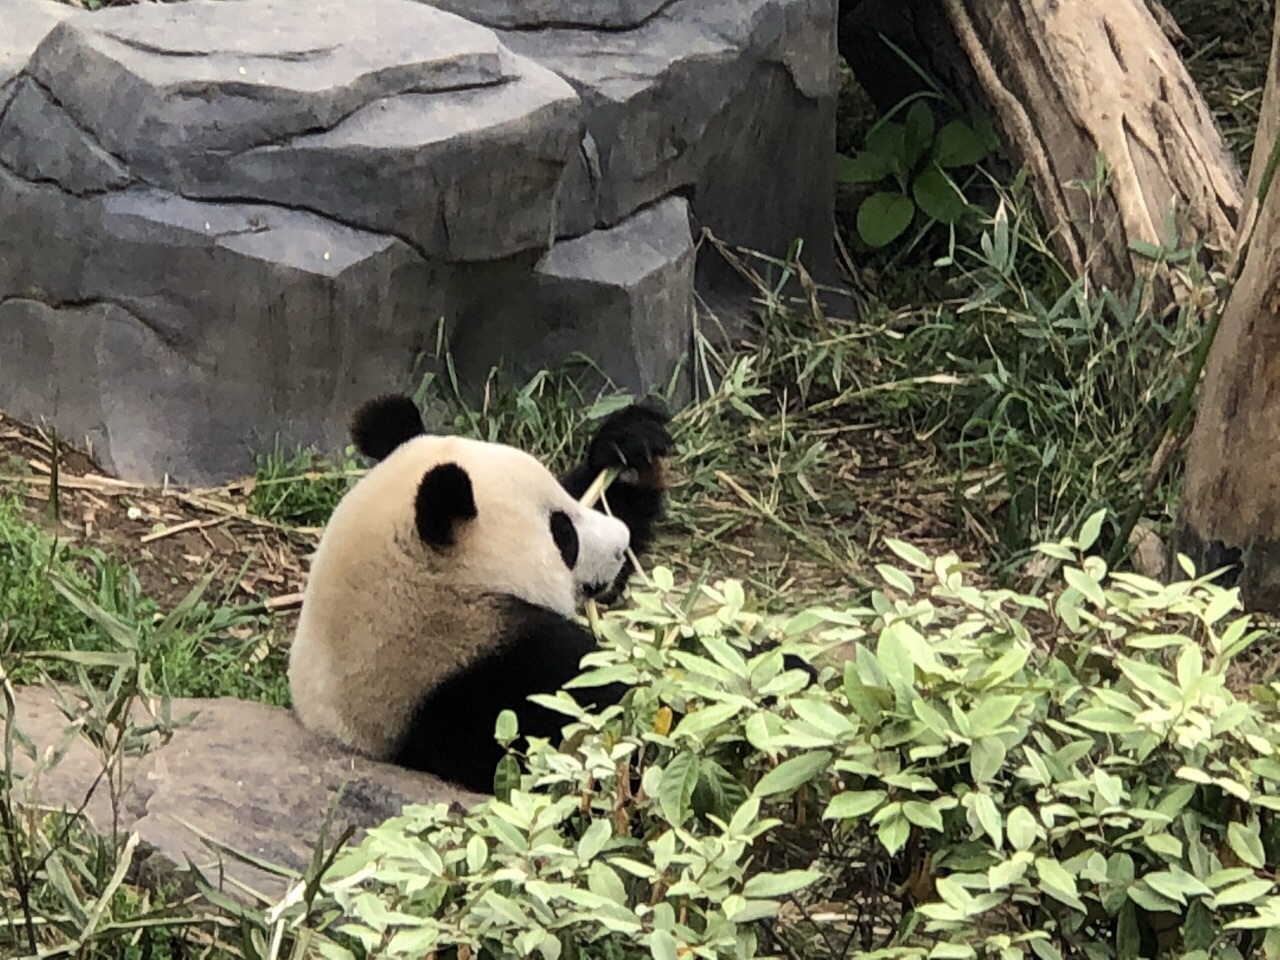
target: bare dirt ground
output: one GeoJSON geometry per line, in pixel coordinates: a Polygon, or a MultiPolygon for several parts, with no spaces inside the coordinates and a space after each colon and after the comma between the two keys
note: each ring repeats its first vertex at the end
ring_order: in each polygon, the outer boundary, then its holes
{"type": "Polygon", "coordinates": [[[250,514],[245,506],[252,478],[216,489],[194,490],[151,488],[111,478],[88,454],[63,442],[58,442],[56,512],[51,509],[55,456],[48,434],[0,414],[0,487],[18,491],[31,518],[68,543],[102,550],[130,565],[144,592],[166,610],[177,604],[206,572],[214,572],[212,588],[229,602],[264,605],[268,610],[286,613],[295,608],[304,583],[304,557],[316,544],[318,531],[285,528],[250,514]]]}

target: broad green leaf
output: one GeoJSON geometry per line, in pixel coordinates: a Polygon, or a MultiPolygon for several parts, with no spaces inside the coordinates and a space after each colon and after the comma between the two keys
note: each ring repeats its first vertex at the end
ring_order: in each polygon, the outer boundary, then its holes
{"type": "Polygon", "coordinates": [[[1141,880],[1128,886],[1126,890],[1128,897],[1145,910],[1157,913],[1161,912],[1180,913],[1182,909],[1177,901],[1164,896],[1157,892],[1141,880]]]}
{"type": "Polygon", "coordinates": [[[705,706],[684,716],[676,727],[675,735],[685,737],[696,741],[703,735],[718,726],[729,721],[740,712],[741,706],[737,703],[726,702],[705,706]]]}
{"type": "Polygon", "coordinates": [[[974,794],[973,807],[976,816],[981,826],[991,839],[994,846],[998,849],[1003,846],[1003,822],[999,811],[994,801],[990,795],[983,793],[974,794]]]}
{"type": "Polygon", "coordinates": [[[1114,709],[1103,707],[1091,707],[1077,712],[1066,719],[1077,726],[1104,733],[1115,733],[1122,734],[1139,732],[1142,728],[1135,723],[1132,718],[1114,709]]]}
{"type": "Polygon", "coordinates": [[[1022,647],[1016,647],[1008,650],[985,670],[980,681],[984,686],[991,687],[1009,680],[1023,668],[1029,656],[1029,651],[1022,647]]]}
{"type": "Polygon", "coordinates": [[[1228,841],[1232,850],[1242,861],[1250,866],[1260,869],[1264,868],[1265,856],[1261,840],[1256,829],[1248,827],[1238,822],[1232,821],[1228,827],[1228,841]]]}
{"type": "Polygon", "coordinates": [[[1214,942],[1218,933],[1216,920],[1209,908],[1203,900],[1194,900],[1190,904],[1182,925],[1184,960],[1191,960],[1199,954],[1200,960],[1208,960],[1207,950],[1214,942]]]}
{"type": "Polygon", "coordinates": [[[1137,907],[1134,902],[1126,900],[1117,917],[1117,960],[1136,960],[1141,954],[1141,934],[1137,914],[1137,907]]]}
{"type": "Polygon", "coordinates": [[[607,819],[599,819],[593,821],[584,833],[578,844],[577,853],[579,860],[585,862],[593,860],[604,848],[612,836],[612,823],[607,819]]]}
{"type": "Polygon", "coordinates": [[[627,902],[625,886],[621,879],[607,862],[595,859],[591,864],[587,871],[588,888],[592,893],[624,906],[627,902]]]}
{"type": "Polygon", "coordinates": [[[913,167],[933,142],[935,127],[933,114],[927,102],[917,99],[908,110],[904,122],[904,158],[907,168],[913,167]]]}
{"type": "MultiPolygon", "coordinates": [[[[471,837],[467,844],[466,851],[466,859],[468,871],[472,873],[478,872],[486,862],[488,855],[488,847],[483,837],[477,834],[471,837]]],[[[608,821],[597,821],[605,824],[607,830],[609,826],[608,821]]]]}
{"type": "Polygon", "coordinates": [[[1170,869],[1145,874],[1143,880],[1154,890],[1161,895],[1185,905],[1190,897],[1211,895],[1212,891],[1204,884],[1193,876],[1183,872],[1176,873],[1170,869]]]}
{"type": "Polygon", "coordinates": [[[978,703],[969,713],[970,735],[975,738],[996,734],[1010,718],[1023,701],[1019,695],[1001,695],[987,697],[978,703]]]}
{"type": "Polygon", "coordinates": [[[1213,897],[1211,902],[1214,909],[1219,909],[1228,906],[1250,903],[1270,893],[1273,887],[1273,880],[1256,879],[1236,884],[1223,890],[1213,897]]]}
{"type": "Polygon", "coordinates": [[[691,752],[682,752],[675,755],[663,770],[658,796],[663,815],[672,826],[680,826],[688,816],[691,799],[699,778],[699,765],[697,755],[691,752]]]}
{"type": "Polygon", "coordinates": [[[1198,678],[1203,674],[1204,665],[1202,655],[1198,647],[1191,645],[1186,645],[1179,654],[1176,666],[1176,674],[1179,685],[1185,690],[1198,678]]]}
{"type": "Polygon", "coordinates": [[[891,634],[896,637],[907,651],[915,665],[924,673],[936,675],[945,672],[945,668],[938,659],[925,637],[910,623],[904,620],[898,620],[887,627],[882,635],[882,641],[885,634],[891,634]]]}
{"type": "Polygon", "coordinates": [[[1204,878],[1207,885],[1213,889],[1225,887],[1247,880],[1252,879],[1256,876],[1255,871],[1246,867],[1234,867],[1217,870],[1204,878]]]}
{"type": "Polygon", "coordinates": [[[790,870],[778,873],[760,873],[747,880],[742,889],[742,895],[749,898],[775,898],[791,894],[821,879],[825,875],[819,870],[790,870]]]}
{"type": "Polygon", "coordinates": [[[846,736],[854,732],[854,726],[847,718],[828,703],[812,699],[798,699],[791,702],[791,707],[800,718],[824,733],[834,738],[846,736]]]}
{"type": "Polygon", "coordinates": [[[926,726],[946,742],[951,740],[953,733],[950,723],[939,711],[926,701],[922,699],[914,699],[911,705],[913,711],[926,726]]]}
{"type": "Polygon", "coordinates": [[[769,715],[762,712],[757,712],[748,717],[744,725],[744,732],[747,740],[758,752],[769,753],[773,738],[769,730],[769,715]]]}
{"type": "Polygon", "coordinates": [[[910,834],[911,827],[904,815],[896,814],[889,817],[878,826],[877,837],[890,856],[896,855],[905,844],[910,834]]]}
{"type": "Polygon", "coordinates": [[[998,737],[984,737],[974,741],[971,748],[970,759],[970,771],[975,783],[981,785],[992,781],[1003,767],[1006,757],[1006,751],[1003,743],[998,737]]]}
{"type": "Polygon", "coordinates": [[[519,761],[514,754],[506,753],[500,760],[495,771],[494,781],[495,787],[495,795],[499,800],[508,801],[513,791],[519,788],[521,773],[519,761]]]}
{"type": "Polygon", "coordinates": [[[910,224],[915,212],[915,205],[911,198],[900,192],[880,191],[866,198],[859,207],[856,219],[856,224],[859,235],[868,246],[877,249],[888,245],[904,233],[910,224]]]}
{"type": "Polygon", "coordinates": [[[919,801],[912,800],[903,802],[903,811],[908,820],[915,825],[938,832],[943,831],[943,822],[940,814],[932,805],[919,801]]]}
{"type": "Polygon", "coordinates": [[[884,790],[868,790],[866,791],[849,791],[840,793],[833,797],[822,815],[824,819],[851,819],[864,816],[881,805],[888,798],[884,790]]]}
{"type": "Polygon", "coordinates": [[[518,735],[518,720],[515,712],[509,709],[500,711],[495,724],[495,736],[498,742],[504,747],[512,743],[518,735]]]}
{"type": "Polygon", "coordinates": [[[790,794],[828,767],[831,761],[831,754],[827,751],[813,751],[808,753],[788,759],[764,775],[757,784],[753,792],[754,796],[763,797],[783,793],[790,794]]]}
{"type": "Polygon", "coordinates": [[[1181,704],[1183,697],[1182,692],[1169,680],[1165,671],[1155,665],[1138,661],[1125,657],[1118,657],[1116,663],[1120,670],[1135,684],[1171,706],[1181,704]]]}
{"type": "Polygon", "coordinates": [[[950,122],[939,130],[935,141],[934,158],[940,165],[946,168],[973,166],[981,162],[987,154],[987,147],[980,136],[964,121],[958,119],[950,122]]]}
{"type": "Polygon", "coordinates": [[[988,882],[991,890],[995,891],[1015,884],[1023,878],[1032,861],[1032,857],[1022,852],[1007,860],[992,865],[988,870],[988,882]]]}
{"type": "Polygon", "coordinates": [[[967,200],[943,170],[934,163],[920,173],[912,184],[912,196],[916,204],[925,215],[945,224],[954,224],[962,218],[969,208],[967,200]]]}
{"type": "Polygon", "coordinates": [[[904,705],[912,699],[915,687],[915,663],[905,645],[900,632],[891,625],[881,633],[877,641],[876,652],[878,661],[885,674],[887,680],[900,704],[904,705]]]}
{"type": "Polygon", "coordinates": [[[868,152],[878,153],[890,163],[893,170],[900,176],[906,173],[905,125],[891,119],[879,123],[869,131],[864,141],[863,149],[868,152]]]}
{"type": "Polygon", "coordinates": [[[877,182],[890,176],[893,172],[893,165],[890,159],[881,154],[867,151],[860,151],[852,157],[837,154],[836,163],[837,179],[842,183],[853,186],[877,182]]]}
{"type": "Polygon", "coordinates": [[[933,568],[927,555],[916,547],[904,541],[893,538],[887,538],[884,542],[889,549],[907,563],[923,571],[929,571],[933,568]]]}
{"type": "Polygon", "coordinates": [[[1063,576],[1068,585],[1079,591],[1083,595],[1096,607],[1101,609],[1106,607],[1106,599],[1100,584],[1079,568],[1068,566],[1063,568],[1063,576]]]}
{"type": "Polygon", "coordinates": [[[1144,841],[1148,848],[1159,855],[1177,859],[1182,858],[1183,848],[1182,841],[1175,837],[1162,833],[1144,837],[1144,841]]]}
{"type": "Polygon", "coordinates": [[[1035,861],[1036,869],[1041,881],[1046,885],[1054,887],[1058,891],[1069,895],[1074,898],[1077,894],[1076,881],[1062,866],[1058,861],[1047,857],[1037,857],[1035,861]]]}
{"type": "Polygon", "coordinates": [[[888,585],[909,597],[913,595],[915,590],[915,584],[906,573],[894,567],[881,563],[874,567],[888,585]]]}
{"type": "Polygon", "coordinates": [[[677,941],[671,932],[663,929],[657,929],[650,935],[649,946],[653,960],[678,960],[679,954],[677,941]]]}
{"type": "Polygon", "coordinates": [[[1019,804],[1006,816],[1005,830],[1010,842],[1016,850],[1028,850],[1038,840],[1040,828],[1031,812],[1019,804]]]}
{"type": "Polygon", "coordinates": [[[928,954],[929,960],[971,960],[977,956],[976,950],[971,946],[967,944],[940,941],[933,946],[928,954]]]}
{"type": "Polygon", "coordinates": [[[1080,533],[1077,539],[1079,547],[1082,551],[1088,551],[1094,544],[1100,534],[1107,512],[1105,508],[1096,511],[1085,520],[1081,527],[1080,533]]]}
{"type": "Polygon", "coordinates": [[[1212,625],[1236,607],[1239,602],[1239,595],[1238,590],[1232,589],[1216,593],[1206,608],[1203,618],[1206,624],[1212,625]]]}

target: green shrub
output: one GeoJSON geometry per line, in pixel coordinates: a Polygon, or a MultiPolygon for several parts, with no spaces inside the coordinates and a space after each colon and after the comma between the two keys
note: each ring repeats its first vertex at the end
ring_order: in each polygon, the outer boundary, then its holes
{"type": "MultiPolygon", "coordinates": [[[[733,581],[677,595],[669,574],[659,568],[629,610],[611,613],[600,622],[605,644],[578,685],[623,680],[637,685],[625,704],[597,715],[580,712],[564,698],[566,747],[534,743],[519,783],[501,768],[498,796],[465,813],[442,804],[411,807],[338,856],[307,916],[335,916],[322,949],[328,957],[371,956],[716,957],[845,955],[852,950],[878,957],[1125,958],[1159,953],[1197,958],[1280,955],[1280,900],[1271,877],[1280,859],[1276,833],[1280,684],[1237,695],[1227,681],[1232,660],[1261,634],[1233,612],[1237,597],[1202,578],[1164,585],[1131,574],[1107,571],[1089,551],[1102,524],[1098,514],[1078,538],[1041,548],[1060,563],[1061,582],[1043,597],[977,588],[953,555],[931,560],[909,545],[893,544],[906,566],[878,568],[886,586],[866,607],[810,609],[789,617],[761,616],[733,581]],[[843,649],[842,668],[825,667],[819,687],[783,667],[783,651],[814,652],[843,649]]],[[[516,733],[509,714],[498,723],[498,740],[511,743],[516,733]]],[[[278,922],[301,923],[296,904],[278,922]]]]}

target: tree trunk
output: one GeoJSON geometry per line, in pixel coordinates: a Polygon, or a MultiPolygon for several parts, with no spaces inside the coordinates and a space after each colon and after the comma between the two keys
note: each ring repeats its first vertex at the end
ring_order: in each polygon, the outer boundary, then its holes
{"type": "MultiPolygon", "coordinates": [[[[1168,217],[1176,215],[1177,242],[1185,245],[1200,239],[1224,252],[1233,249],[1242,196],[1241,175],[1207,107],[1175,49],[1157,0],[1073,0],[1051,4],[1038,0],[917,0],[897,3],[845,0],[841,30],[861,34],[862,41],[842,44],[848,50],[870,45],[872,33],[884,32],[904,46],[904,32],[915,36],[907,50],[992,115],[1014,160],[1028,166],[1037,200],[1059,255],[1076,276],[1085,277],[1091,288],[1128,292],[1137,276],[1150,273],[1151,261],[1129,249],[1134,240],[1158,245],[1170,240],[1168,217]],[[1088,191],[1082,185],[1097,181],[1097,152],[1102,151],[1108,176],[1104,189],[1088,191]],[[879,22],[862,21],[863,13],[879,22]]],[[[1161,298],[1164,304],[1181,283],[1165,276],[1161,298]]],[[[850,60],[856,76],[865,74],[856,60],[850,60]]]]}
{"type": "Polygon", "coordinates": [[[1229,563],[1238,565],[1222,581],[1239,584],[1246,609],[1280,614],[1280,192],[1271,181],[1280,147],[1280,65],[1276,52],[1280,44],[1280,14],[1278,10],[1261,121],[1248,180],[1257,212],[1242,237],[1240,272],[1225,306],[1217,333],[1208,355],[1199,407],[1188,445],[1184,486],[1173,548],[1188,556],[1202,575],[1229,563]]]}
{"type": "Polygon", "coordinates": [[[1252,226],[1251,220],[1257,213],[1257,200],[1263,172],[1266,167],[1269,154],[1280,130],[1280,82],[1276,79],[1280,71],[1280,24],[1274,31],[1268,66],[1268,78],[1265,86],[1244,195],[1245,199],[1242,211],[1242,221],[1237,243],[1242,242],[1252,226]]]}
{"type": "Polygon", "coordinates": [[[1037,197],[1050,229],[1057,229],[1057,249],[1077,276],[1086,276],[1094,286],[1124,292],[1150,265],[1128,248],[1133,240],[1156,244],[1169,239],[1167,218],[1174,213],[1179,244],[1202,239],[1221,250],[1231,250],[1242,199],[1239,171],[1205,103],[1164,31],[1143,0],[1074,0],[1070,3],[1044,3],[1033,0],[943,0],[943,7],[1012,150],[1030,168],[1037,197]],[[1108,177],[1105,190],[1093,194],[1072,183],[1095,181],[1097,151],[1103,155],[1108,177]]]}

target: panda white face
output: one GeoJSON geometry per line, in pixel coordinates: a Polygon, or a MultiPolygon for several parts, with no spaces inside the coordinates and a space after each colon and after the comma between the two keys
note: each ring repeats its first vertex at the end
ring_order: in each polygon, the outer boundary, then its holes
{"type": "Polygon", "coordinates": [[[361,525],[371,537],[377,525],[370,513],[381,514],[391,525],[392,538],[410,566],[420,567],[423,576],[440,578],[484,592],[511,594],[571,617],[584,601],[610,586],[623,567],[631,534],[625,523],[600,511],[581,506],[538,459],[516,448],[459,437],[418,436],[400,445],[353,489],[346,498],[363,502],[361,525]]]}
{"type": "Polygon", "coordinates": [[[606,590],[617,576],[623,565],[631,534],[625,524],[594,509],[584,509],[575,503],[575,509],[571,512],[559,507],[552,509],[549,522],[550,533],[567,568],[573,573],[578,589],[577,603],[598,595],[606,590]]]}

